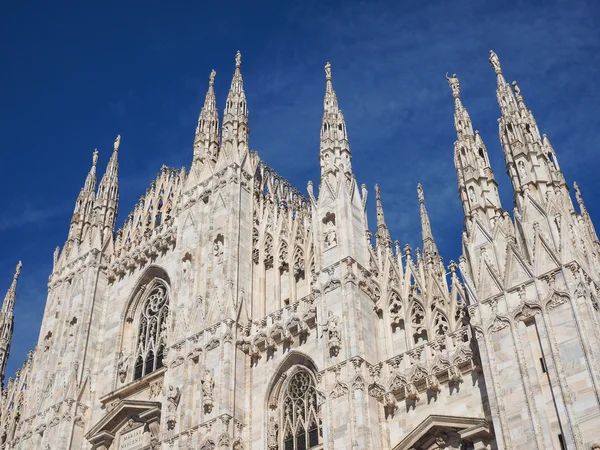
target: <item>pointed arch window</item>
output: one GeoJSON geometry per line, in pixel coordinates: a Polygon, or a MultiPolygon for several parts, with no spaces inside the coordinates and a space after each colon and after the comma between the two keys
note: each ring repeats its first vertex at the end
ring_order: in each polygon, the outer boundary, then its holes
{"type": "Polygon", "coordinates": [[[157,281],[149,290],[147,295],[142,305],[142,309],[140,315],[135,357],[134,372],[134,380],[138,379],[162,367],[167,335],[167,322],[169,310],[169,300],[167,286],[157,281]]]}
{"type": "Polygon", "coordinates": [[[284,450],[304,450],[318,447],[322,442],[322,423],[317,410],[317,391],[313,376],[307,370],[299,370],[290,379],[283,397],[282,410],[282,433],[284,450]]]}

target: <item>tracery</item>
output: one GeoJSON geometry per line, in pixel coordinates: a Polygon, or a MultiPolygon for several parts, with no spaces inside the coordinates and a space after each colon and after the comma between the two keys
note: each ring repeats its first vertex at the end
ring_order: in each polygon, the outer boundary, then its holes
{"type": "Polygon", "coordinates": [[[287,386],[282,405],[282,420],[283,450],[303,450],[313,448],[319,445],[322,440],[322,424],[317,411],[317,392],[313,378],[310,373],[305,370],[300,370],[294,374],[287,386]]]}
{"type": "Polygon", "coordinates": [[[158,281],[149,291],[142,304],[142,309],[139,320],[138,336],[136,346],[134,373],[134,379],[138,379],[162,367],[164,350],[166,345],[167,331],[167,321],[169,309],[169,301],[168,292],[166,286],[158,281]]]}

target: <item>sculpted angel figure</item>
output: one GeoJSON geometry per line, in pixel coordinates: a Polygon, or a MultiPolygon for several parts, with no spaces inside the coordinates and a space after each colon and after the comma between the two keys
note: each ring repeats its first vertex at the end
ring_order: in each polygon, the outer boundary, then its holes
{"type": "Polygon", "coordinates": [[[206,369],[204,378],[202,382],[202,386],[203,394],[206,397],[212,398],[214,387],[214,379],[211,372],[207,370],[206,369]]]}
{"type": "Polygon", "coordinates": [[[177,387],[169,386],[169,388],[167,396],[167,402],[168,400],[167,408],[169,413],[174,413],[176,410],[179,403],[180,398],[181,394],[180,389],[177,387]]]}
{"type": "Polygon", "coordinates": [[[122,382],[124,381],[128,369],[129,353],[127,352],[121,351],[119,355],[118,364],[118,374],[121,381],[122,382]]]}

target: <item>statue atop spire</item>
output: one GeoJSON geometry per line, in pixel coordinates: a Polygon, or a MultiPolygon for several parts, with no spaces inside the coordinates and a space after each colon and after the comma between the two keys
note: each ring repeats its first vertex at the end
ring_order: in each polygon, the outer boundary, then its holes
{"type": "Polygon", "coordinates": [[[209,77],[209,87],[214,87],[214,83],[216,75],[216,71],[213,69],[210,74],[209,77]]]}
{"type": "Polygon", "coordinates": [[[236,53],[235,60],[236,64],[236,68],[239,69],[241,66],[242,59],[241,52],[238,50],[236,53]]]}
{"type": "Polygon", "coordinates": [[[495,72],[498,76],[502,74],[501,66],[500,65],[500,61],[496,53],[492,50],[490,50],[490,54],[489,61],[493,68],[494,68],[495,72]]]}
{"type": "Polygon", "coordinates": [[[98,156],[99,153],[97,149],[95,149],[93,153],[93,157],[92,166],[95,167],[97,166],[98,156]]]}
{"type": "Polygon", "coordinates": [[[114,152],[118,152],[120,146],[121,136],[119,135],[118,134],[114,142],[114,152]]]}
{"type": "Polygon", "coordinates": [[[453,74],[452,77],[448,77],[448,73],[446,73],[446,78],[450,87],[451,87],[453,97],[456,99],[460,97],[460,84],[456,74],[453,74]]]}

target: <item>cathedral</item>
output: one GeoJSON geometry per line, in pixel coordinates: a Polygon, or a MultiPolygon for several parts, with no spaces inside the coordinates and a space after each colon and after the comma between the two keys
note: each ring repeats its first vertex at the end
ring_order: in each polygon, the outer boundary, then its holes
{"type": "MultiPolygon", "coordinates": [[[[376,223],[372,233],[367,222],[368,188],[354,177],[348,133],[333,84],[330,64],[325,65],[325,92],[319,151],[320,177],[317,187],[309,181],[305,194],[292,186],[249,148],[249,120],[239,51],[222,119],[218,112],[212,72],[193,141],[193,155],[189,170],[163,167],[119,229],[115,230],[119,201],[118,159],[122,141],[118,135],[106,171],[97,184],[97,152],[77,198],[65,243],[56,250],[38,342],[16,374],[3,383],[0,414],[0,449],[171,450],[249,449],[280,450],[333,449],[405,450],[600,449],[600,243],[577,184],[574,203],[549,138],[540,132],[517,84],[505,81],[498,56],[492,51],[489,60],[497,81],[499,135],[514,194],[514,205],[502,206],[485,145],[462,102],[458,77],[447,77],[454,105],[454,160],[464,217],[461,258],[445,266],[432,233],[423,188],[417,185],[423,245],[415,249],[392,240],[384,215],[384,197],[375,185],[376,223]]],[[[14,325],[13,313],[21,267],[19,263],[0,312],[0,373],[4,376],[14,325]]]]}

